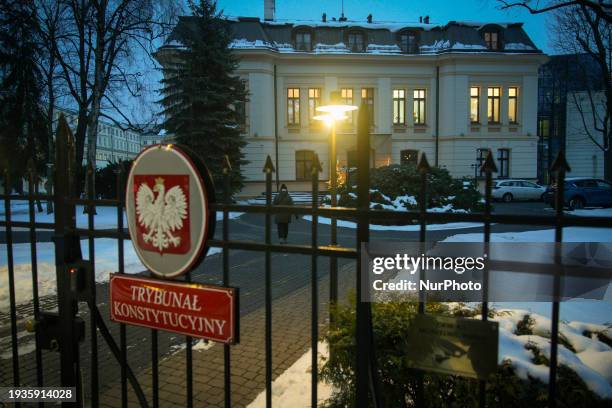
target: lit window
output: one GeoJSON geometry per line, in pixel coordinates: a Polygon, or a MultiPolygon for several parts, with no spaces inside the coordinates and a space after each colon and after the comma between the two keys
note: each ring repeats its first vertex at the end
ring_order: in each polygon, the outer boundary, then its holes
{"type": "Polygon", "coordinates": [[[357,32],[352,32],[354,33],[349,33],[348,37],[348,41],[349,49],[353,52],[363,52],[365,48],[364,47],[365,43],[364,41],[364,37],[363,33],[357,32]]]}
{"type": "Polygon", "coordinates": [[[311,124],[320,123],[312,118],[318,114],[316,108],[320,106],[321,98],[321,92],[320,88],[310,88],[308,91],[309,115],[309,119],[311,124]]]}
{"type": "Polygon", "coordinates": [[[362,88],[361,91],[361,98],[363,102],[367,105],[368,109],[369,117],[369,121],[370,125],[374,125],[374,89],[372,88],[362,88]]]}
{"type": "MultiPolygon", "coordinates": [[[[353,105],[353,89],[351,88],[342,88],[341,91],[341,99],[343,104],[349,105],[353,105]]],[[[354,124],[355,111],[351,111],[349,114],[351,119],[350,122],[354,124]]]]}
{"type": "Polygon", "coordinates": [[[487,91],[487,113],[488,123],[498,124],[500,121],[500,103],[501,87],[489,87],[487,91]]]}
{"type": "Polygon", "coordinates": [[[510,87],[508,90],[508,117],[509,123],[514,124],[518,122],[517,118],[518,106],[518,87],[510,87]]]}
{"type": "Polygon", "coordinates": [[[400,153],[400,163],[403,165],[407,164],[411,164],[416,166],[418,161],[418,156],[419,152],[418,150],[406,149],[407,150],[402,150],[400,153]]]}
{"type": "Polygon", "coordinates": [[[296,174],[296,180],[310,180],[311,169],[313,165],[314,161],[314,152],[310,150],[301,150],[295,152],[296,174]]]}
{"type": "Polygon", "coordinates": [[[295,40],[295,46],[296,50],[303,51],[311,51],[312,47],[311,46],[311,36],[310,32],[306,31],[301,31],[296,33],[295,40]]]}
{"type": "Polygon", "coordinates": [[[509,153],[510,153],[509,149],[498,149],[498,165],[499,169],[498,176],[500,178],[505,178],[509,177],[509,153]]]}
{"type": "Polygon", "coordinates": [[[287,93],[287,122],[289,126],[299,126],[300,122],[300,88],[288,88],[287,93]]]}
{"type": "Polygon", "coordinates": [[[489,31],[484,33],[484,38],[487,48],[491,50],[495,50],[499,49],[499,36],[498,32],[494,31],[489,31]]]}
{"type": "Polygon", "coordinates": [[[470,119],[471,123],[479,123],[479,113],[480,105],[479,101],[480,95],[480,87],[470,87],[470,119]]]}
{"type": "Polygon", "coordinates": [[[405,89],[393,89],[393,124],[398,125],[405,125],[405,89]]]}
{"type": "Polygon", "coordinates": [[[413,110],[414,124],[418,124],[421,125],[425,124],[426,120],[426,89],[415,89],[413,92],[413,110]]]}

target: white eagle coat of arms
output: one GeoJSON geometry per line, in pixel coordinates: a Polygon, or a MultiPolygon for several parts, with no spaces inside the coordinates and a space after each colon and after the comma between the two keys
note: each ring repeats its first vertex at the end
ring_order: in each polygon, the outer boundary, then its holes
{"type": "Polygon", "coordinates": [[[181,234],[176,232],[181,230],[188,215],[188,200],[180,185],[174,185],[166,192],[164,178],[158,177],[152,190],[147,183],[142,182],[137,190],[135,207],[138,223],[142,228],[142,240],[153,247],[161,253],[172,247],[179,247],[181,243],[181,234]]]}

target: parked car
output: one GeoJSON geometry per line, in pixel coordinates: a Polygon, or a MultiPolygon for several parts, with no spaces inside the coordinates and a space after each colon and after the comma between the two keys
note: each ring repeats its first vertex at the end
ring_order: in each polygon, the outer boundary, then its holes
{"type": "MultiPolygon", "coordinates": [[[[612,206],[612,183],[603,180],[592,178],[567,178],[564,184],[564,206],[568,207],[570,210],[579,209],[592,206],[601,207],[608,207],[612,206]]],[[[557,188],[556,183],[549,187],[544,195],[544,201],[554,207],[555,201],[555,192],[557,188]]]]}
{"type": "Polygon", "coordinates": [[[505,180],[496,180],[492,187],[492,195],[493,199],[509,202],[516,200],[540,200],[543,198],[543,194],[546,192],[546,188],[535,183],[527,181],[514,179],[507,179],[505,180]]]}

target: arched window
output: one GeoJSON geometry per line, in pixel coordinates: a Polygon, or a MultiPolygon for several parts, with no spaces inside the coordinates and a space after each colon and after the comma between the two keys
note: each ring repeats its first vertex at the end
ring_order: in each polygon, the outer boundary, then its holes
{"type": "Polygon", "coordinates": [[[353,52],[364,52],[366,48],[366,40],[365,33],[362,31],[352,30],[354,31],[349,31],[347,41],[348,48],[353,52]]]}
{"type": "Polygon", "coordinates": [[[405,149],[400,152],[400,163],[403,165],[408,164],[412,164],[416,166],[418,161],[419,152],[418,150],[410,149],[405,149]]]}
{"type": "Polygon", "coordinates": [[[295,152],[296,178],[297,181],[303,181],[310,180],[311,173],[311,169],[314,163],[315,157],[315,153],[310,150],[299,150],[295,152]]]}
{"type": "Polygon", "coordinates": [[[308,52],[312,51],[312,45],[313,35],[311,30],[306,28],[300,28],[295,31],[294,36],[294,46],[297,51],[304,51],[308,52]]]}
{"type": "Polygon", "coordinates": [[[399,44],[401,49],[403,53],[414,54],[419,53],[419,36],[418,32],[411,30],[404,30],[399,33],[398,38],[399,44]]]}

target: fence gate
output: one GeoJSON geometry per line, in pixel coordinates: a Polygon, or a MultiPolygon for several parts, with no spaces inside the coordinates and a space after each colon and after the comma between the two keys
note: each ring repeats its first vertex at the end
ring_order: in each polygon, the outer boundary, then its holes
{"type": "MultiPolygon", "coordinates": [[[[180,373],[174,372],[170,376],[180,375],[176,405],[194,406],[193,338],[172,339],[155,330],[130,327],[108,322],[108,306],[104,293],[96,290],[96,261],[99,251],[111,251],[116,260],[116,273],[126,273],[124,242],[129,239],[123,220],[124,205],[123,188],[125,173],[117,173],[117,199],[94,199],[92,188],[86,198],[77,198],[75,144],[64,118],[59,123],[56,140],[55,189],[53,196],[33,193],[36,176],[32,170],[29,174],[29,189],[26,195],[10,195],[10,174],[4,173],[5,192],[3,196],[5,217],[0,223],[5,230],[9,301],[8,313],[2,315],[0,336],[10,338],[10,368],[3,363],[0,372],[0,386],[76,386],[77,402],[66,405],[89,406],[128,406],[129,399],[143,407],[160,407],[161,352],[178,345],[185,348],[185,360],[180,373]],[[29,244],[31,267],[26,271],[16,268],[15,243],[29,244]],[[54,220],[37,220],[35,205],[37,200],[52,200],[55,208],[54,220]],[[82,215],[77,206],[96,210],[113,219],[113,228],[104,228],[92,211],[82,215]],[[27,220],[13,220],[12,210],[25,201],[28,211],[27,220]],[[27,280],[31,293],[31,305],[24,307],[19,298],[27,280]],[[34,331],[34,345],[23,343],[24,330],[34,331]],[[108,385],[117,383],[118,396],[108,393],[108,385]],[[49,289],[49,274],[55,274],[55,286],[49,289]],[[54,264],[49,265],[48,258],[55,258],[54,264]],[[137,354],[145,359],[133,358],[137,354]]],[[[369,209],[369,126],[362,107],[359,115],[358,138],[358,173],[358,208],[318,207],[320,165],[313,166],[311,174],[313,200],[310,206],[272,206],[272,177],[275,169],[269,156],[265,164],[266,202],[264,206],[232,204],[228,193],[232,167],[227,159],[224,166],[225,194],[221,203],[213,204],[212,209],[223,215],[221,232],[208,245],[222,249],[220,284],[230,285],[230,250],[258,251],[264,258],[264,340],[261,354],[266,357],[263,372],[266,407],[272,406],[273,355],[272,316],[273,304],[272,253],[283,253],[310,256],[309,280],[311,292],[310,329],[312,366],[316,368],[319,331],[319,258],[329,259],[332,271],[338,259],[359,260],[361,242],[369,242],[369,224],[375,221],[419,222],[419,241],[427,240],[427,224],[434,222],[483,222],[485,243],[490,241],[491,223],[551,226],[555,228],[555,242],[562,242],[564,226],[612,227],[610,218],[565,217],[563,211],[563,181],[568,167],[562,152],[551,168],[558,180],[555,217],[491,214],[492,173],[496,171],[490,152],[482,168],[486,176],[484,213],[428,213],[426,200],[429,166],[423,153],[417,167],[421,175],[418,211],[397,212],[369,209]],[[310,245],[281,245],[272,243],[272,216],[279,213],[312,216],[310,245]],[[355,246],[350,247],[320,243],[318,216],[351,220],[357,223],[355,246]],[[261,240],[230,240],[230,212],[258,213],[265,218],[264,235],[261,240]]],[[[356,336],[357,358],[355,373],[358,406],[366,407],[370,399],[375,406],[382,406],[376,363],[376,339],[373,335],[371,309],[368,303],[356,302],[356,336]]],[[[557,354],[559,330],[559,302],[552,302],[552,313],[549,406],[556,407],[557,354]]],[[[223,376],[223,402],[225,407],[237,405],[232,390],[232,378],[241,372],[232,372],[232,346],[224,344],[221,361],[223,376]]],[[[356,262],[355,288],[358,300],[367,286],[361,284],[360,262],[356,262]]],[[[414,405],[426,407],[423,374],[414,405]]],[[[479,407],[486,407],[485,382],[480,382],[479,407]]],[[[560,276],[555,276],[553,289],[557,299],[560,292],[560,276]]],[[[317,387],[313,385],[311,393],[312,407],[318,403],[317,387]]],[[[94,185],[94,175],[90,168],[86,173],[87,184],[94,185]]],[[[337,288],[337,273],[330,274],[330,288],[337,288]]],[[[311,384],[318,384],[318,372],[311,370],[311,384]]],[[[482,319],[488,319],[488,304],[483,302],[482,319]]],[[[337,290],[330,290],[330,304],[337,301],[337,290]]],[[[419,303],[419,313],[425,313],[425,301],[419,303]]],[[[189,282],[193,277],[188,273],[184,278],[189,282]]]]}

